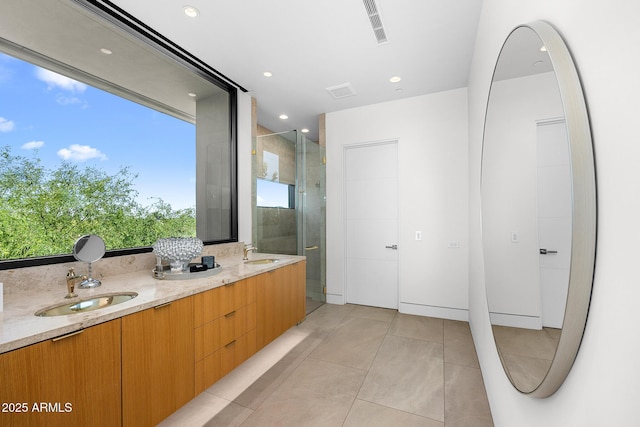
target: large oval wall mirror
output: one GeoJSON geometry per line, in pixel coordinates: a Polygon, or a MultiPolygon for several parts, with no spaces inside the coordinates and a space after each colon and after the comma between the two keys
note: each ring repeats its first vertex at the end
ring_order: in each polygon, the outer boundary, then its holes
{"type": "Polygon", "coordinates": [[[566,378],[576,357],[586,322],[593,280],[596,240],[596,196],[593,151],[587,111],[579,79],[568,50],[559,34],[548,23],[537,21],[514,28],[504,43],[495,68],[487,106],[482,156],[482,234],[488,307],[496,344],[505,372],[517,390],[535,397],[546,397],[554,393],[566,378]]]}

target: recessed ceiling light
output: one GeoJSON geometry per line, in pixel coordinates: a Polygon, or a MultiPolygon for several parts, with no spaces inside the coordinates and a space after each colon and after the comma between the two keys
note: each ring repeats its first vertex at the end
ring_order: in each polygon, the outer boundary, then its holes
{"type": "Polygon", "coordinates": [[[309,129],[305,128],[301,129],[301,132],[304,133],[308,133],[309,131],[309,129]]]}
{"type": "Polygon", "coordinates": [[[195,93],[191,92],[187,94],[189,95],[188,96],[192,97],[196,97],[198,95],[195,93]]]}
{"type": "Polygon", "coordinates": [[[105,48],[101,48],[100,50],[103,54],[107,55],[111,55],[113,52],[109,49],[105,48]]]}
{"type": "Polygon", "coordinates": [[[288,118],[288,116],[286,114],[282,114],[278,117],[283,120],[289,119],[288,118]]]}
{"type": "Polygon", "coordinates": [[[540,52],[547,52],[547,49],[545,45],[544,45],[540,47],[540,52]]]}
{"type": "Polygon", "coordinates": [[[183,9],[186,16],[193,18],[197,17],[199,14],[199,12],[195,7],[191,6],[185,6],[183,9]]]}
{"type": "Polygon", "coordinates": [[[271,77],[272,75],[272,73],[268,71],[266,71],[262,74],[266,77],[271,77]]]}
{"type": "Polygon", "coordinates": [[[392,83],[396,83],[401,81],[402,80],[401,77],[397,76],[393,76],[395,77],[392,77],[388,80],[392,83]]]}

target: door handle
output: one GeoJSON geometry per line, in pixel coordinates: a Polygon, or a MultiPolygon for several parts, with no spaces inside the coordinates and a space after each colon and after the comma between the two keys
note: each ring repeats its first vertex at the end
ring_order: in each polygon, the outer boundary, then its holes
{"type": "Polygon", "coordinates": [[[559,252],[555,250],[551,250],[543,249],[541,247],[540,252],[541,255],[553,254],[557,254],[559,252]]]}
{"type": "Polygon", "coordinates": [[[396,250],[398,249],[398,245],[394,244],[395,245],[385,246],[385,248],[396,250]]]}

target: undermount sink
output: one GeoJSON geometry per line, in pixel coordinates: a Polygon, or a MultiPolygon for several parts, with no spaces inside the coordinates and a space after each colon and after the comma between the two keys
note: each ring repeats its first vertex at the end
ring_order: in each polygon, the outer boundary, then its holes
{"type": "Polygon", "coordinates": [[[268,258],[264,259],[260,259],[245,261],[245,264],[269,264],[278,262],[278,259],[272,258],[268,258]]]}
{"type": "Polygon", "coordinates": [[[135,292],[123,292],[119,293],[105,294],[79,300],[79,301],[68,302],[45,308],[37,311],[34,315],[41,317],[45,317],[65,315],[77,313],[82,313],[95,310],[102,308],[119,304],[131,300],[139,295],[135,292]]]}

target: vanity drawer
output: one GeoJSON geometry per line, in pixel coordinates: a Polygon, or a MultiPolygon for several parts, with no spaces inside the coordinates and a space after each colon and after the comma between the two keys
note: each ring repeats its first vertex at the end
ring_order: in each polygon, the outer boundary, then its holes
{"type": "Polygon", "coordinates": [[[256,352],[256,330],[254,329],[247,333],[231,341],[225,345],[219,350],[220,356],[220,373],[224,376],[242,363],[250,357],[256,352]]]}
{"type": "Polygon", "coordinates": [[[220,318],[220,337],[221,345],[225,345],[250,331],[252,329],[256,329],[256,304],[255,301],[250,304],[229,312],[220,318]]]}
{"type": "Polygon", "coordinates": [[[237,282],[227,284],[215,290],[219,291],[218,296],[219,300],[220,314],[223,315],[240,308],[255,301],[256,299],[256,284],[257,280],[254,276],[237,282]]]}
{"type": "Polygon", "coordinates": [[[220,325],[221,321],[219,317],[218,319],[207,323],[195,329],[195,360],[198,361],[213,353],[222,346],[222,342],[220,332],[220,325]]]}

